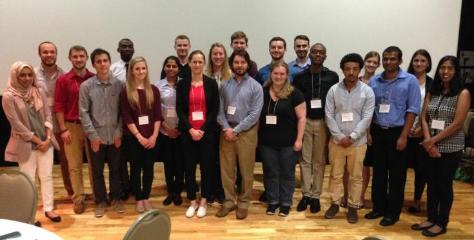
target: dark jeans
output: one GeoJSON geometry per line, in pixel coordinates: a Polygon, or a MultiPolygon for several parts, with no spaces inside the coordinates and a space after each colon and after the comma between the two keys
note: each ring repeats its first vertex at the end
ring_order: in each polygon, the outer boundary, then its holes
{"type": "Polygon", "coordinates": [[[188,132],[182,134],[181,138],[183,143],[183,149],[185,158],[184,162],[185,168],[185,183],[187,194],[187,198],[192,201],[196,199],[196,166],[198,161],[200,163],[201,179],[201,197],[205,198],[209,198],[215,185],[215,175],[217,171],[215,161],[216,148],[215,147],[216,141],[214,132],[205,133],[200,141],[193,141],[190,135],[188,132]]]}
{"type": "Polygon", "coordinates": [[[293,194],[295,189],[295,168],[297,159],[297,155],[292,146],[280,148],[275,148],[263,145],[259,145],[260,155],[262,157],[264,177],[264,185],[268,204],[278,204],[284,206],[291,206],[293,194]]]}
{"type": "Polygon", "coordinates": [[[415,179],[414,183],[415,187],[414,196],[414,200],[420,200],[422,196],[426,183],[427,174],[426,169],[426,165],[429,156],[422,146],[418,144],[424,140],[421,138],[408,138],[407,152],[408,160],[408,166],[413,168],[415,173],[415,179]]]}
{"type": "Polygon", "coordinates": [[[398,127],[385,129],[373,124],[373,135],[374,157],[373,167],[372,192],[373,210],[382,214],[386,217],[398,219],[403,205],[404,197],[404,191],[406,179],[406,172],[407,166],[406,155],[406,151],[396,151],[396,143],[402,131],[402,127],[398,127]]]}
{"type": "Polygon", "coordinates": [[[220,141],[218,141],[219,138],[222,130],[219,126],[217,133],[216,131],[215,140],[215,145],[214,143],[215,149],[215,161],[216,169],[214,178],[213,183],[214,181],[214,186],[211,190],[211,195],[215,197],[215,198],[219,198],[223,199],[224,197],[224,191],[223,189],[221,176],[220,169],[220,157],[218,153],[219,151],[219,145],[220,141]]]}
{"type": "Polygon", "coordinates": [[[128,150],[127,150],[129,159],[131,164],[130,179],[130,183],[132,191],[135,195],[135,199],[138,201],[148,199],[150,195],[154,174],[154,164],[156,156],[156,147],[151,149],[145,149],[138,141],[135,137],[129,136],[124,136],[123,138],[127,143],[128,150]]]}
{"type": "Polygon", "coordinates": [[[442,227],[446,227],[449,221],[449,216],[453,201],[453,178],[462,155],[462,150],[457,152],[449,153],[442,153],[440,158],[430,158],[427,164],[427,181],[428,185],[427,196],[428,197],[427,202],[428,221],[436,224],[442,227]]]}
{"type": "Polygon", "coordinates": [[[106,186],[103,173],[104,169],[105,162],[109,163],[108,164],[109,172],[109,184],[111,195],[112,200],[118,200],[120,197],[121,188],[120,183],[120,149],[117,149],[114,144],[109,145],[101,144],[99,149],[96,153],[90,147],[91,164],[93,179],[93,185],[95,197],[95,202],[100,203],[107,202],[107,195],[106,186]]]}
{"type": "Polygon", "coordinates": [[[160,133],[158,140],[159,151],[159,155],[163,161],[164,165],[165,176],[167,188],[168,195],[179,195],[183,189],[184,183],[184,168],[182,148],[180,148],[181,141],[180,137],[173,139],[167,136],[160,133]]]}
{"type": "Polygon", "coordinates": [[[128,155],[126,152],[129,148],[127,145],[129,143],[126,141],[122,141],[121,151],[120,166],[120,178],[122,190],[122,192],[127,193],[131,191],[130,182],[129,168],[128,165],[129,160],[128,155]]]}

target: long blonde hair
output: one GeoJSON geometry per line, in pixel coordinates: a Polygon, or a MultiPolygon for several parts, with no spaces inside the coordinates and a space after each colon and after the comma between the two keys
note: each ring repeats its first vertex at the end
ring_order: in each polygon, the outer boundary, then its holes
{"type": "Polygon", "coordinates": [[[212,44],[210,49],[209,51],[208,60],[209,58],[208,63],[205,70],[205,74],[210,77],[212,77],[216,70],[216,67],[212,61],[212,52],[214,48],[222,48],[224,52],[224,62],[221,71],[221,80],[227,80],[231,78],[231,71],[229,66],[227,53],[225,48],[223,44],[217,42],[217,43],[212,44]]]}
{"type": "MultiPolygon", "coordinates": [[[[294,90],[294,88],[291,84],[288,78],[289,77],[287,77],[285,81],[285,84],[281,90],[277,93],[276,94],[277,97],[281,99],[287,99],[291,94],[294,90]]],[[[271,78],[271,73],[272,73],[274,69],[281,66],[285,68],[287,75],[288,76],[289,74],[289,68],[287,64],[285,62],[281,61],[279,62],[273,63],[270,68],[270,81],[265,81],[267,82],[263,85],[266,87],[272,88],[273,82],[271,78]]]]}
{"type": "Polygon", "coordinates": [[[146,108],[151,111],[154,101],[154,96],[151,84],[149,79],[148,66],[146,59],[143,57],[136,57],[129,61],[129,64],[126,85],[126,90],[127,96],[129,103],[133,109],[141,111],[139,102],[139,98],[137,88],[137,82],[136,82],[132,72],[134,67],[137,63],[143,62],[147,68],[147,72],[146,76],[144,80],[144,87],[146,99],[146,108]]]}

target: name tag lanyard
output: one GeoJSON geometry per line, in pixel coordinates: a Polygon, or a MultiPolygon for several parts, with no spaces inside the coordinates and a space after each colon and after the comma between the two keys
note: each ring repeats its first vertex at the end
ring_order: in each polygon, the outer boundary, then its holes
{"type": "Polygon", "coordinates": [[[270,109],[271,103],[272,102],[274,101],[272,99],[270,95],[270,99],[267,109],[267,116],[274,116],[274,117],[276,121],[276,110],[279,99],[276,102],[275,100],[275,104],[273,110],[273,114],[270,113],[270,109]]]}
{"type": "MultiPolygon", "coordinates": [[[[139,105],[138,108],[139,112],[138,119],[138,125],[148,125],[149,123],[148,108],[145,103],[145,110],[146,111],[142,112],[142,109],[139,105]]],[[[137,90],[137,95],[138,93],[138,88],[137,90]]],[[[138,99],[139,101],[140,103],[140,99],[138,99]]],[[[146,95],[146,92],[145,93],[146,95]]]]}
{"type": "Polygon", "coordinates": [[[177,118],[176,109],[176,105],[175,101],[173,106],[173,102],[170,100],[165,102],[165,99],[176,99],[176,84],[174,85],[167,83],[164,87],[168,86],[168,91],[166,91],[166,88],[163,89],[162,100],[161,102],[166,112],[166,117],[169,118],[177,118]],[[164,93],[168,93],[166,95],[166,97],[164,93]]]}
{"type": "MultiPolygon", "coordinates": [[[[193,101],[193,111],[191,112],[199,112],[203,113],[202,110],[203,103],[202,103],[204,92],[204,90],[202,86],[202,91],[199,91],[200,95],[199,100],[199,105],[198,103],[199,108],[196,108],[196,103],[197,102],[193,101]]],[[[194,89],[196,87],[191,87],[191,94],[194,100],[195,98],[196,100],[195,96],[194,89]]]]}
{"type": "MultiPolygon", "coordinates": [[[[432,119],[432,123],[431,125],[433,125],[433,121],[437,121],[438,120],[439,110],[441,104],[444,99],[444,96],[441,96],[441,98],[439,98],[439,100],[437,104],[437,106],[434,112],[434,118],[432,119]]],[[[440,132],[441,131],[443,130],[439,129],[435,129],[431,126],[432,130],[435,130],[440,132]]],[[[444,122],[443,120],[443,124],[444,126],[444,122]]]]}
{"type": "Polygon", "coordinates": [[[319,81],[318,85],[319,83],[318,92],[318,98],[315,97],[314,94],[314,74],[311,74],[311,77],[312,81],[311,79],[312,86],[311,90],[312,96],[311,94],[312,98],[313,99],[321,99],[321,71],[319,71],[318,76],[319,79],[318,83],[319,81]]]}
{"type": "MultiPolygon", "coordinates": [[[[226,109],[225,108],[226,112],[227,114],[227,110],[226,110],[229,106],[235,107],[237,109],[236,103],[236,99],[239,94],[242,87],[243,86],[238,86],[242,84],[243,84],[243,79],[242,82],[240,84],[236,81],[235,91],[234,95],[230,98],[230,102],[227,105],[226,109]]],[[[235,111],[234,114],[232,115],[235,115],[235,111]]]]}

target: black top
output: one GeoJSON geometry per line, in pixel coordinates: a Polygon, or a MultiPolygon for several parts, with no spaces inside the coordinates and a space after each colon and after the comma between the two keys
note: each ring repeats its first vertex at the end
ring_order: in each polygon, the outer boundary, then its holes
{"type": "MultiPolygon", "coordinates": [[[[206,121],[200,129],[205,132],[210,131],[214,132],[217,127],[217,117],[219,106],[219,95],[217,82],[215,80],[203,75],[203,86],[205,94],[206,104],[206,121]]],[[[177,85],[176,94],[176,111],[179,119],[178,128],[179,129],[184,132],[188,132],[188,130],[192,128],[189,122],[189,94],[191,86],[191,77],[178,81],[177,85]]]]}
{"type": "Polygon", "coordinates": [[[296,75],[293,81],[293,85],[297,88],[302,92],[303,92],[307,107],[307,117],[311,119],[323,119],[325,115],[325,105],[326,97],[327,93],[331,87],[335,84],[339,82],[339,78],[337,74],[324,66],[320,72],[321,73],[312,73],[310,68],[303,71],[296,75]],[[320,99],[321,101],[322,108],[318,108],[312,109],[310,104],[312,99],[320,99]],[[319,77],[321,77],[321,81],[319,81],[319,77]]]}
{"type": "Polygon", "coordinates": [[[305,101],[303,94],[296,87],[287,99],[280,99],[276,102],[271,99],[269,87],[263,88],[264,96],[264,102],[260,116],[259,135],[259,143],[270,147],[278,147],[276,148],[293,146],[297,136],[297,116],[294,108],[305,101]],[[276,115],[277,119],[277,125],[266,124],[266,116],[269,115],[276,115]]]}
{"type": "MultiPolygon", "coordinates": [[[[178,64],[179,66],[179,73],[178,77],[182,79],[186,79],[191,78],[191,70],[189,65],[188,63],[184,65],[178,64]]],[[[162,79],[164,78],[163,76],[162,79]]]]}

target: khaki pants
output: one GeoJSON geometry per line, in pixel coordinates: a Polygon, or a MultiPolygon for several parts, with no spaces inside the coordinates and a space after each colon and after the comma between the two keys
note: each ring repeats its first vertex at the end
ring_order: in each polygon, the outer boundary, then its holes
{"type": "Polygon", "coordinates": [[[301,171],[301,186],[303,195],[311,198],[315,198],[319,199],[321,196],[326,162],[325,153],[325,148],[328,134],[324,119],[316,120],[307,118],[304,133],[302,153],[302,158],[300,163],[301,171]]]}
{"type": "Polygon", "coordinates": [[[346,167],[349,175],[348,188],[348,206],[356,208],[360,207],[361,204],[360,199],[362,188],[362,177],[363,161],[365,157],[367,146],[366,144],[359,146],[353,146],[345,148],[332,142],[329,143],[329,160],[331,164],[331,171],[330,175],[329,188],[331,203],[339,205],[344,192],[343,179],[345,169],[346,167]]]}
{"type": "Polygon", "coordinates": [[[65,122],[65,126],[69,131],[71,135],[71,143],[69,144],[64,143],[64,149],[68,163],[69,171],[70,178],[72,187],[74,192],[72,198],[73,202],[83,201],[85,196],[84,195],[83,176],[82,172],[83,160],[83,153],[85,149],[89,170],[89,177],[91,185],[91,189],[93,189],[93,183],[91,175],[92,171],[90,162],[90,158],[88,150],[89,146],[88,145],[87,139],[80,123],[65,122]]]}
{"type": "Polygon", "coordinates": [[[239,133],[237,141],[233,142],[225,140],[223,132],[221,135],[220,140],[220,167],[222,183],[225,195],[224,207],[229,208],[234,207],[237,201],[237,208],[248,209],[250,205],[252,188],[253,186],[253,176],[255,161],[255,154],[257,143],[258,130],[257,124],[247,131],[239,133]],[[241,177],[242,177],[241,192],[238,197],[235,189],[237,164],[239,166],[241,177]]]}

